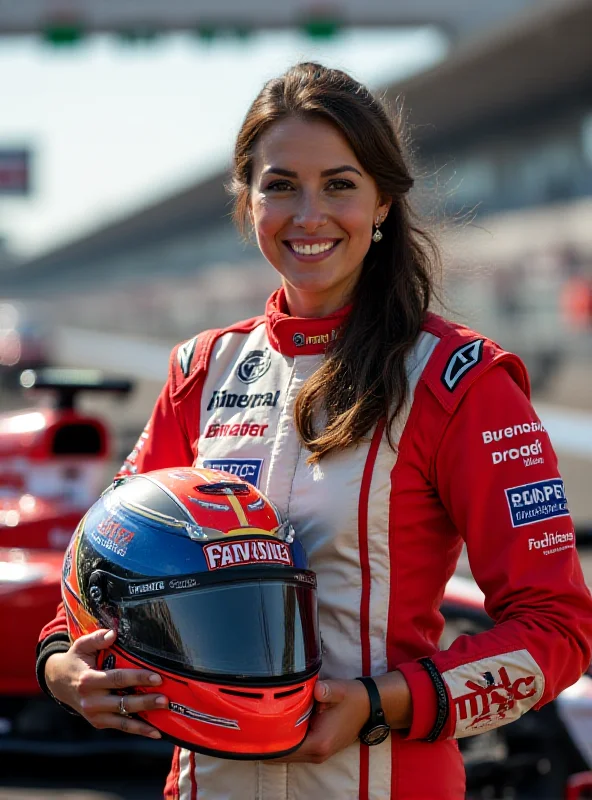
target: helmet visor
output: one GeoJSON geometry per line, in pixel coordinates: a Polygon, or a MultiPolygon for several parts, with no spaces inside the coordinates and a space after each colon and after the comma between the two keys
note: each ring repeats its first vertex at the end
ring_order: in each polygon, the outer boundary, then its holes
{"type": "Polygon", "coordinates": [[[306,677],[316,674],[320,666],[320,654],[316,592],[313,587],[290,580],[266,579],[202,586],[198,589],[140,599],[122,599],[119,607],[118,642],[122,647],[152,664],[183,674],[240,681],[306,677]]]}

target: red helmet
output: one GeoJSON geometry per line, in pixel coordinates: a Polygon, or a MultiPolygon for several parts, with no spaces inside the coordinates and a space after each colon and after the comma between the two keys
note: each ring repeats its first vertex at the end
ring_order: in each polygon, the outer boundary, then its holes
{"type": "Polygon", "coordinates": [[[169,708],[139,714],[175,744],[206,754],[235,759],[273,758],[294,751],[304,739],[313,705],[313,687],[321,664],[315,574],[307,569],[306,556],[289,523],[282,519],[276,507],[256,488],[234,476],[213,470],[177,467],[116,480],[81,520],[64,557],[62,591],[71,639],[104,627],[117,631],[115,645],[100,653],[98,666],[103,669],[136,667],[156,670],[164,680],[158,688],[137,687],[134,692],[162,691],[170,700],[169,708]]]}

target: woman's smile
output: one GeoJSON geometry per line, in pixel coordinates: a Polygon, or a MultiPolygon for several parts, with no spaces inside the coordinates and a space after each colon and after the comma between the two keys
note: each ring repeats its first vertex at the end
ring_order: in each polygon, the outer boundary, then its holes
{"type": "Polygon", "coordinates": [[[321,261],[334,254],[341,240],[339,239],[296,239],[292,240],[286,240],[284,243],[288,248],[293,256],[299,260],[307,262],[316,262],[321,261]]]}

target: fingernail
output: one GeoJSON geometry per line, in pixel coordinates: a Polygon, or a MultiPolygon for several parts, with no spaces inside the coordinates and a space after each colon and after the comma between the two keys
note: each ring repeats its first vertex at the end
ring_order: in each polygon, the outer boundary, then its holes
{"type": "Polygon", "coordinates": [[[168,705],[168,701],[166,697],[162,696],[160,696],[156,698],[155,703],[157,706],[165,707],[164,706],[168,705]]]}
{"type": "Polygon", "coordinates": [[[154,684],[158,684],[162,683],[162,681],[161,677],[157,674],[150,674],[149,679],[150,683],[154,684]]]}
{"type": "Polygon", "coordinates": [[[327,694],[327,685],[323,683],[319,683],[318,685],[320,693],[321,698],[324,698],[327,694]]]}
{"type": "Polygon", "coordinates": [[[115,636],[114,632],[110,630],[105,633],[103,638],[106,641],[111,638],[115,636]]]}
{"type": "Polygon", "coordinates": [[[154,730],[149,734],[150,738],[156,739],[160,739],[161,738],[161,734],[158,731],[154,730]]]}

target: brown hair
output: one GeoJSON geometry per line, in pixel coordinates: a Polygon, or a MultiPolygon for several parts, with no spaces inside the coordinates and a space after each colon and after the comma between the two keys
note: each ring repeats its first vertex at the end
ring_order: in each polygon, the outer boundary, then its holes
{"type": "Polygon", "coordinates": [[[295,423],[303,444],[311,451],[310,463],[319,462],[326,454],[359,444],[383,416],[388,419],[387,432],[389,444],[394,447],[391,432],[392,423],[404,404],[408,390],[406,359],[417,337],[434,292],[434,268],[441,266],[438,250],[430,235],[416,223],[407,195],[414,183],[403,155],[400,134],[400,112],[392,123],[382,104],[364,87],[344,72],[305,61],[296,65],[282,76],[268,81],[250,107],[237,138],[231,189],[235,197],[234,219],[243,233],[247,225],[254,147],[261,134],[277,121],[292,116],[324,120],[334,125],[346,139],[365,171],[375,180],[382,201],[392,197],[392,205],[381,227],[382,241],[371,244],[352,298],[353,307],[347,321],[320,368],[308,379],[300,391],[295,404],[295,423]],[[315,411],[325,411],[326,423],[322,431],[315,428],[315,411]]]}

